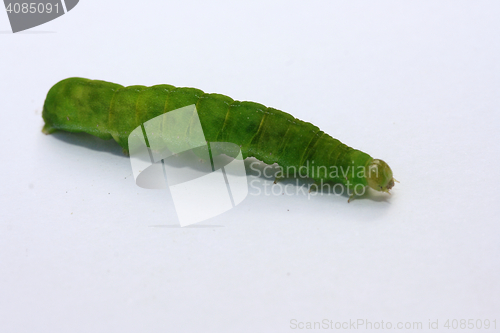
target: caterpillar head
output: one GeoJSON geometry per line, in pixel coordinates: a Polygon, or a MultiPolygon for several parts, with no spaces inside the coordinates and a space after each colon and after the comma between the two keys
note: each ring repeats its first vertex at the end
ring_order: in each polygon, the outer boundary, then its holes
{"type": "Polygon", "coordinates": [[[368,186],[375,190],[384,192],[389,193],[389,191],[394,185],[395,180],[393,177],[392,171],[386,162],[378,159],[373,159],[368,166],[367,170],[368,173],[366,178],[367,180],[368,186]]]}

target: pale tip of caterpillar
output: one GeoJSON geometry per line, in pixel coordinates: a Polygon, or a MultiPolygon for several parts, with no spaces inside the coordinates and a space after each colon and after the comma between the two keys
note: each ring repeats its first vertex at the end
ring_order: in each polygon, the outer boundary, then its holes
{"type": "Polygon", "coordinates": [[[47,124],[46,123],[42,129],[42,133],[43,133],[47,135],[51,134],[57,131],[57,129],[47,124]]]}

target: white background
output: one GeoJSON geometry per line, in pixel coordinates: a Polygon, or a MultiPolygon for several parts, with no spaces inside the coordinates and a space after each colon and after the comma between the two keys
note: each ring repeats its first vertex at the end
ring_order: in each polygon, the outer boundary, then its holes
{"type": "Polygon", "coordinates": [[[342,322],[359,319],[392,323],[421,321],[426,331],[430,320],[438,320],[442,332],[446,319],[496,319],[500,331],[500,235],[499,210],[500,1],[274,1],[220,2],[100,1],[82,0],[71,12],[55,20],[22,33],[12,34],[6,12],[0,9],[0,140],[1,144],[0,229],[0,332],[273,332],[306,331],[291,328],[290,320],[342,322]],[[391,196],[371,195],[347,204],[347,198],[334,195],[250,196],[234,209],[193,227],[179,229],[168,191],[143,190],[134,184],[129,160],[114,141],[104,141],[85,135],[63,134],[43,135],[41,112],[47,90],[58,81],[73,76],[107,80],[125,85],[166,83],[222,93],[238,100],[250,100],[281,109],[314,124],[345,143],[389,162],[398,181],[391,196]]]}

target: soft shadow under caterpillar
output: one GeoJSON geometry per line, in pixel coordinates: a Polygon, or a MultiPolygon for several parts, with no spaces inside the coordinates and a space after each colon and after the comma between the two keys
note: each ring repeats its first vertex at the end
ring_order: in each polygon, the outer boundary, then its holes
{"type": "Polygon", "coordinates": [[[240,145],[243,157],[254,157],[268,164],[277,163],[284,170],[291,168],[303,170],[302,175],[314,179],[317,183],[336,182],[346,185],[351,190],[357,186],[370,187],[378,191],[387,192],[395,185],[391,169],[383,160],[375,159],[365,153],[347,146],[310,123],[299,120],[285,112],[256,103],[245,101],[235,101],[227,96],[213,93],[209,94],[194,88],[181,88],[168,85],[157,85],[149,87],[137,85],[125,87],[118,84],[103,81],[80,78],[68,78],[57,83],[49,91],[43,107],[44,133],[48,134],[58,130],[73,132],[85,132],[103,139],[114,139],[128,153],[128,136],[136,127],[149,120],[162,114],[188,105],[195,104],[207,142],[231,142],[240,145]],[[333,167],[344,171],[333,173],[329,170],[333,167]],[[344,172],[355,168],[356,172],[344,172]]]}

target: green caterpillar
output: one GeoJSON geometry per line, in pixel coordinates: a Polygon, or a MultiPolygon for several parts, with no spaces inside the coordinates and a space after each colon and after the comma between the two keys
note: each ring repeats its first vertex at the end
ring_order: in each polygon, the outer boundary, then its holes
{"type": "Polygon", "coordinates": [[[335,182],[344,184],[348,189],[368,186],[377,191],[388,192],[395,184],[391,169],[383,160],[375,159],[365,153],[347,146],[310,123],[299,120],[282,111],[253,102],[243,101],[236,101],[225,95],[204,92],[194,88],[180,88],[169,85],[157,85],[149,87],[139,85],[126,87],[113,83],[82,78],[69,78],[56,83],[48,93],[43,107],[44,133],[48,134],[58,130],[73,132],[85,132],[103,139],[114,139],[128,154],[128,136],[137,127],[149,120],[170,111],[190,105],[195,104],[207,142],[231,142],[240,146],[244,158],[253,156],[267,164],[277,163],[282,169],[301,170],[300,175],[313,179],[317,183],[335,182]]]}

